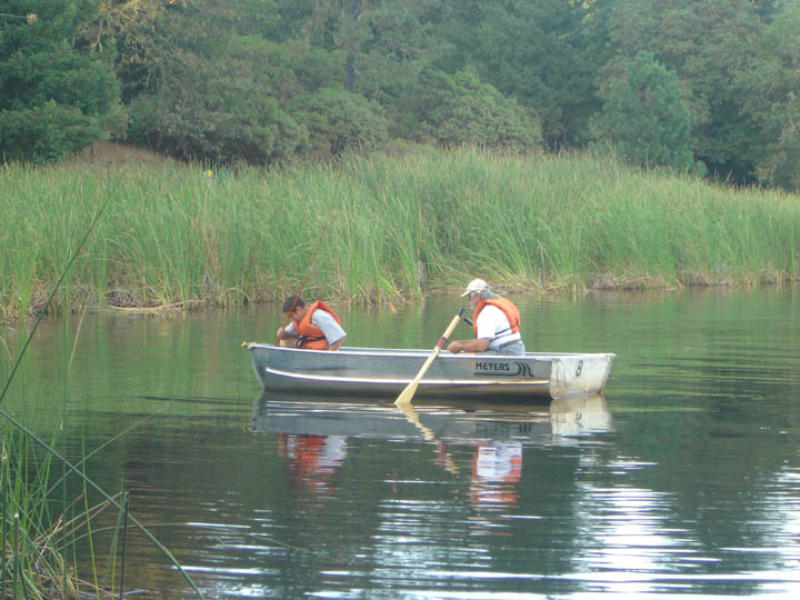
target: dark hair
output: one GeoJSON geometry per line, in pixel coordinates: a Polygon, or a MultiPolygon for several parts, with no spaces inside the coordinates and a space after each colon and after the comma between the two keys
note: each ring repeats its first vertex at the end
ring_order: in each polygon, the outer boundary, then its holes
{"type": "Polygon", "coordinates": [[[301,308],[305,306],[305,302],[301,297],[292,295],[286,298],[283,304],[282,309],[282,313],[287,313],[296,308],[301,308]]]}

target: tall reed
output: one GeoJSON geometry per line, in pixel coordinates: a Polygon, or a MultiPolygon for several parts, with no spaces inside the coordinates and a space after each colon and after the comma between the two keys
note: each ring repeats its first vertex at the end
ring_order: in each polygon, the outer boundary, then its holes
{"type": "MultiPolygon", "coordinates": [[[[81,596],[80,582],[71,565],[64,559],[65,549],[73,545],[76,530],[85,526],[91,539],[91,520],[95,513],[89,509],[69,519],[67,511],[58,517],[51,513],[52,491],[58,486],[50,487],[50,466],[54,458],[62,468],[61,483],[70,475],[77,476],[83,488],[83,498],[89,490],[100,495],[104,504],[116,507],[120,512],[123,524],[132,523],[167,556],[201,599],[203,595],[180,564],[166,547],[127,510],[127,492],[121,504],[93,481],[87,474],[57,451],[52,441],[48,443],[8,412],[0,408],[0,598],[77,598],[81,596]],[[43,460],[31,459],[34,445],[46,451],[43,460]]],[[[59,273],[7,373],[0,392],[0,407],[7,395],[38,327],[70,273],[80,253],[113,197],[109,195],[83,225],[81,236],[74,241],[70,240],[59,273]]],[[[99,587],[95,576],[92,590],[102,598],[105,585],[99,587]]],[[[108,564],[117,559],[116,534],[108,564]]],[[[67,505],[67,498],[63,495],[62,507],[67,505]]],[[[122,571],[124,575],[124,554],[122,571]]]]}
{"type": "Polygon", "coordinates": [[[89,580],[83,580],[73,564],[64,558],[70,554],[66,551],[77,536],[84,535],[90,528],[91,518],[104,507],[87,507],[83,510],[60,503],[65,510],[59,513],[54,507],[57,496],[49,485],[55,476],[51,456],[38,457],[29,439],[3,422],[0,426],[0,518],[0,545],[2,561],[0,568],[0,598],[76,598],[83,594],[97,595],[99,589],[91,574],[89,580]]]}
{"type": "MultiPolygon", "coordinates": [[[[449,152],[422,150],[398,156],[351,157],[336,165],[306,164],[280,171],[249,169],[210,172],[190,165],[130,166],[120,173],[109,211],[81,260],[77,261],[55,306],[59,310],[82,306],[164,306],[204,302],[218,305],[277,299],[294,290],[304,277],[319,236],[326,231],[319,257],[308,279],[308,293],[361,302],[416,299],[429,290],[457,285],[473,276],[535,292],[583,287],[656,287],[698,284],[777,282],[797,277],[800,239],[800,206],[797,197],[775,192],[730,189],[685,176],[631,169],[609,158],[575,155],[499,156],[467,149],[449,152]]],[[[7,166],[0,181],[1,212],[0,303],[7,318],[36,308],[102,193],[106,167],[74,164],[35,168],[7,166]]]]}

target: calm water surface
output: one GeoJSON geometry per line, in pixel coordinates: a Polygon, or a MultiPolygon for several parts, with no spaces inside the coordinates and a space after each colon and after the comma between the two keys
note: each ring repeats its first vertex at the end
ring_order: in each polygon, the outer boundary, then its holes
{"type": "MultiPolygon", "coordinates": [[[[800,322],[797,290],[791,290],[683,292],[647,295],[593,295],[576,299],[519,299],[527,348],[550,351],[612,351],[618,354],[604,397],[532,406],[482,406],[460,411],[457,401],[418,405],[414,414],[404,414],[391,404],[261,394],[241,340],[271,340],[282,316],[268,308],[166,319],[113,314],[49,323],[41,328],[5,406],[44,435],[64,424],[57,447],[76,460],[109,440],[113,441],[88,461],[87,472],[110,492],[130,490],[132,512],[172,551],[208,598],[452,598],[475,599],[594,598],[604,594],[635,598],[750,596],[800,598],[800,322]]],[[[352,345],[431,348],[457,308],[457,298],[433,298],[424,305],[391,310],[341,311],[352,345]]],[[[139,533],[129,529],[125,587],[155,597],[186,597],[192,590],[159,551],[139,533]]],[[[2,334],[0,374],[6,373],[16,337],[7,330],[2,334]]],[[[100,533],[97,542],[104,557],[110,535],[100,533]]],[[[468,337],[471,331],[462,325],[453,337],[468,337]]]]}

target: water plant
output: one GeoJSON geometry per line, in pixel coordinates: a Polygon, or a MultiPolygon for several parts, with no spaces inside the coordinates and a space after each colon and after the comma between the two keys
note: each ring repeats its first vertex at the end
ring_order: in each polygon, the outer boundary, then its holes
{"type": "MultiPolygon", "coordinates": [[[[50,305],[51,312],[80,308],[157,309],[279,300],[296,288],[324,230],[325,239],[308,285],[309,293],[362,303],[416,301],[429,291],[459,285],[474,276],[535,293],[592,288],[666,288],[693,285],[734,285],[777,284],[797,277],[800,242],[800,205],[795,197],[781,192],[724,187],[687,175],[633,169],[611,158],[586,154],[510,155],[463,149],[449,152],[418,150],[398,156],[350,157],[337,164],[306,164],[275,171],[251,168],[220,172],[176,163],[130,165],[120,172],[113,196],[114,210],[101,224],[50,305]]],[[[0,183],[0,207],[7,218],[0,222],[0,241],[8,251],[0,254],[0,271],[11,276],[0,284],[0,304],[7,320],[36,313],[77,239],[91,209],[107,191],[102,182],[109,169],[95,164],[73,163],[39,168],[8,166],[0,183]]]]}
{"type": "MultiPolygon", "coordinates": [[[[127,495],[124,491],[121,498],[110,495],[92,480],[83,470],[56,450],[54,440],[47,442],[8,412],[0,408],[0,532],[0,598],[37,598],[78,598],[87,592],[101,599],[109,585],[108,573],[101,583],[94,569],[90,581],[82,580],[67,558],[80,534],[92,539],[92,519],[107,506],[115,507],[119,513],[107,564],[116,565],[119,545],[118,531],[132,523],[165,554],[201,599],[202,593],[168,549],[128,511],[127,495]],[[68,475],[75,475],[82,484],[82,497],[69,500],[62,495],[60,504],[64,510],[59,514],[52,507],[56,490],[66,491],[64,483],[68,475]],[[100,495],[101,503],[91,507],[84,503],[83,510],[73,511],[72,507],[87,496],[90,490],[100,495]],[[53,485],[51,468],[60,464],[62,475],[53,485]],[[35,455],[35,447],[45,451],[43,456],[35,455]]],[[[70,252],[58,277],[25,338],[0,390],[0,407],[5,399],[37,329],[59,289],[113,197],[109,195],[96,212],[75,247],[70,252]]],[[[124,585],[124,544],[119,588],[124,585]]],[[[90,563],[95,564],[93,550],[90,563]]]]}

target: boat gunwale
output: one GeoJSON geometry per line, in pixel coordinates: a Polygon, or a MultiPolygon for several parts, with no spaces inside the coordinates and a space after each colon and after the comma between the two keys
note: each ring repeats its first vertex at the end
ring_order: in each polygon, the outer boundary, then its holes
{"type": "MultiPolygon", "coordinates": [[[[443,349],[436,358],[450,360],[473,360],[477,358],[490,358],[494,360],[557,360],[567,358],[581,359],[590,358],[615,358],[617,354],[608,352],[585,353],[575,352],[570,353],[546,352],[527,352],[523,355],[509,355],[489,352],[477,353],[465,353],[453,354],[443,349]]],[[[371,347],[342,347],[335,353],[342,356],[367,357],[424,357],[430,354],[432,350],[413,348],[408,349],[371,347]]],[[[319,353],[329,356],[330,352],[326,350],[291,348],[262,343],[247,343],[247,350],[265,350],[273,352],[303,353],[309,355],[319,353]]]]}

